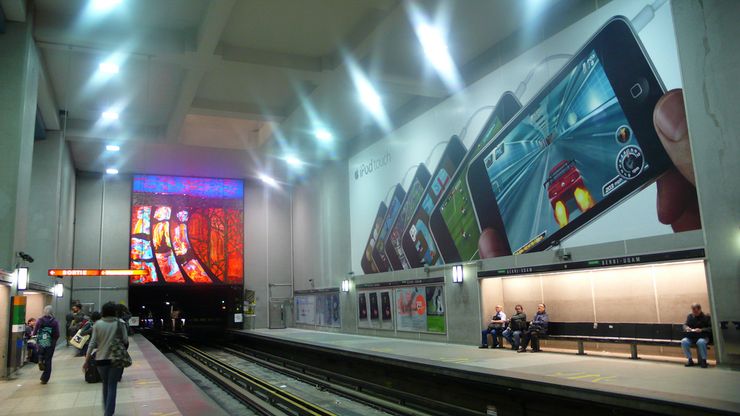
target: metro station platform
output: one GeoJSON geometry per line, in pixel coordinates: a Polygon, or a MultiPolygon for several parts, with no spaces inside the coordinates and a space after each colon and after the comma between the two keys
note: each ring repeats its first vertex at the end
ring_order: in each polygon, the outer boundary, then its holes
{"type": "MultiPolygon", "coordinates": [[[[220,416],[227,414],[206,395],[150,342],[140,335],[130,337],[129,351],[134,364],[124,371],[122,382],[118,384],[116,415],[128,416],[141,415],[161,416],[198,415],[220,416]]],[[[40,372],[36,364],[26,364],[10,379],[0,381],[0,415],[69,415],[82,416],[103,414],[101,383],[90,384],[85,382],[82,372],[83,357],[74,357],[76,349],[65,346],[62,340],[55,353],[51,378],[47,386],[39,383],[40,372]]]]}
{"type": "MultiPolygon", "coordinates": [[[[579,402],[599,403],[606,406],[614,405],[640,413],[673,414],[740,414],[740,372],[722,368],[685,368],[682,361],[665,362],[579,355],[549,352],[534,353],[517,353],[509,349],[479,349],[475,346],[357,335],[288,328],[283,329],[231,330],[240,343],[265,344],[265,350],[285,348],[303,349],[302,356],[324,355],[315,359],[315,366],[328,366],[343,361],[363,360],[385,365],[395,365],[404,370],[393,374],[412,374],[418,381],[431,380],[428,388],[445,381],[439,377],[449,377],[449,386],[468,381],[483,384],[482,392],[492,392],[501,387],[526,392],[536,392],[579,402]],[[305,354],[308,349],[315,354],[305,354]]],[[[453,401],[461,396],[452,396],[453,401]]]]}

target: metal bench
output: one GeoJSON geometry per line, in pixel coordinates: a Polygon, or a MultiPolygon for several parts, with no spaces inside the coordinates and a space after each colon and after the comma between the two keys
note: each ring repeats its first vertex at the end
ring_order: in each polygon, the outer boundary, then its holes
{"type": "Polygon", "coordinates": [[[548,326],[548,332],[546,336],[541,336],[541,339],[572,341],[577,342],[579,355],[585,355],[584,342],[605,342],[630,345],[630,359],[638,359],[637,345],[676,346],[680,346],[685,335],[682,324],[621,323],[550,322],[548,326]]]}

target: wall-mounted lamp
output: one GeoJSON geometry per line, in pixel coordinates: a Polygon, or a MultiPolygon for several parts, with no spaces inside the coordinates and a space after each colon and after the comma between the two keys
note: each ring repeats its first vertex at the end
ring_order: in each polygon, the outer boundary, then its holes
{"type": "Polygon", "coordinates": [[[59,282],[60,283],[56,283],[54,287],[54,292],[57,298],[59,298],[63,297],[64,292],[64,288],[63,283],[59,282]]]}
{"type": "Polygon", "coordinates": [[[349,292],[350,290],[350,280],[348,279],[346,279],[341,282],[341,291],[344,292],[349,292]]]}
{"type": "Polygon", "coordinates": [[[29,269],[26,267],[17,268],[15,273],[16,275],[17,289],[20,291],[26,290],[28,285],[29,275],[29,269]]]}
{"type": "Polygon", "coordinates": [[[463,270],[463,266],[461,265],[454,265],[452,269],[452,279],[453,283],[463,283],[463,279],[464,275],[463,270]]]}

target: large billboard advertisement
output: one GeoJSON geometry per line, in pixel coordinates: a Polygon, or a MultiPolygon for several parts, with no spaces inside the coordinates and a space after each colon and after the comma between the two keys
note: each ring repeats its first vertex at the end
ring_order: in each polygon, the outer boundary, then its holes
{"type": "MultiPolygon", "coordinates": [[[[692,156],[671,154],[662,144],[653,120],[654,112],[664,92],[681,86],[670,8],[664,4],[641,1],[612,2],[518,56],[349,159],[351,229],[353,269],[367,274],[546,250],[556,246],[572,247],[699,229],[698,214],[686,221],[696,196],[692,178],[684,177],[673,166],[692,156]],[[667,200],[683,202],[677,215],[667,215],[667,200]]],[[[410,314],[403,319],[409,327],[415,326],[410,314]]],[[[399,330],[402,316],[399,308],[399,330]]]]}
{"type": "Polygon", "coordinates": [[[148,275],[131,276],[130,285],[170,284],[174,285],[195,284],[243,284],[244,242],[243,201],[244,195],[243,182],[239,180],[147,175],[136,175],[133,179],[133,186],[130,225],[130,247],[129,256],[131,269],[148,269],[148,275]]]}

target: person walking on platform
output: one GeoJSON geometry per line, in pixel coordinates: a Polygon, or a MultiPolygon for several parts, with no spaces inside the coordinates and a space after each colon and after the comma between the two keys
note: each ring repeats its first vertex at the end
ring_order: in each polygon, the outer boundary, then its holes
{"type": "Polygon", "coordinates": [[[694,366],[694,362],[692,358],[691,347],[694,343],[697,347],[698,357],[698,361],[701,368],[707,368],[707,348],[711,335],[711,321],[710,316],[703,313],[700,304],[696,303],[691,305],[691,312],[687,317],[686,321],[683,327],[685,335],[681,341],[681,345],[684,353],[688,360],[686,365],[687,367],[694,366]]]}
{"type": "Polygon", "coordinates": [[[495,308],[496,313],[492,317],[486,329],[482,330],[482,341],[479,348],[488,348],[487,338],[489,334],[492,336],[492,348],[499,348],[500,346],[498,342],[498,336],[501,336],[507,320],[506,315],[503,311],[503,307],[500,305],[496,305],[495,308]]]}
{"type": "Polygon", "coordinates": [[[521,336],[522,334],[527,328],[526,314],[524,313],[522,305],[515,305],[515,313],[509,321],[508,327],[503,332],[503,336],[509,343],[512,347],[513,350],[518,350],[520,346],[521,336]]]}
{"type": "Polygon", "coordinates": [[[88,348],[83,371],[87,371],[90,364],[91,356],[95,353],[95,363],[101,378],[103,393],[103,404],[105,416],[112,416],[115,412],[117,386],[123,371],[124,365],[120,361],[120,355],[124,353],[130,366],[130,358],[125,350],[121,350],[128,347],[128,335],[124,325],[119,320],[117,316],[116,304],[108,301],[101,309],[102,318],[93,325],[92,336],[88,348]]]}
{"type": "Polygon", "coordinates": [[[540,347],[539,338],[547,333],[549,318],[544,304],[538,304],[538,310],[533,320],[530,324],[528,329],[524,333],[524,339],[521,348],[516,352],[525,352],[531,340],[532,348],[532,352],[540,352],[540,347]]]}
{"type": "Polygon", "coordinates": [[[38,320],[32,334],[37,336],[37,343],[39,351],[39,368],[42,372],[40,380],[42,384],[47,384],[50,378],[52,370],[52,362],[56,344],[60,334],[59,324],[53,315],[53,309],[51,305],[46,305],[43,310],[43,316],[38,320]]]}

